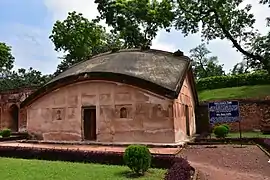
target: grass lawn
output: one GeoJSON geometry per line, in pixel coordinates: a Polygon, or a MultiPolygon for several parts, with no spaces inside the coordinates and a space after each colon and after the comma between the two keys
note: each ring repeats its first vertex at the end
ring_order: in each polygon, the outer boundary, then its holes
{"type": "Polygon", "coordinates": [[[205,101],[221,99],[233,99],[252,98],[256,98],[265,97],[270,95],[270,85],[257,85],[255,86],[244,86],[238,87],[226,88],[220,89],[206,90],[199,92],[198,93],[200,101],[205,101]]]}
{"type": "MultiPolygon", "coordinates": [[[[261,138],[270,138],[270,135],[265,135],[259,132],[242,132],[242,137],[249,138],[256,138],[260,137],[261,138]]],[[[227,138],[239,138],[240,136],[239,132],[232,132],[228,134],[227,138]]],[[[212,133],[211,136],[214,137],[215,137],[214,133],[212,133]]]]}
{"type": "MultiPolygon", "coordinates": [[[[5,158],[0,158],[0,179],[11,180],[115,180],[134,179],[134,176],[132,179],[130,171],[127,167],[123,166],[114,166],[95,164],[89,164],[77,163],[54,161],[32,160],[19,159],[5,158]]],[[[144,176],[135,179],[141,180],[145,179],[150,180],[159,180],[164,178],[165,170],[157,169],[150,169],[148,173],[144,176]]]]}

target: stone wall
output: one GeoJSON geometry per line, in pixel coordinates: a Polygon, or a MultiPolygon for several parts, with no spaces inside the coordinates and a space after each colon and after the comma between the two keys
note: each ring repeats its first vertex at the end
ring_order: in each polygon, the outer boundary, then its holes
{"type": "MultiPolygon", "coordinates": [[[[241,127],[242,131],[252,131],[256,129],[265,130],[270,127],[270,100],[239,100],[240,109],[241,123],[241,127]]],[[[198,109],[196,118],[197,132],[200,133],[207,131],[209,125],[208,110],[208,104],[205,102],[200,105],[198,109]]],[[[239,123],[228,123],[230,126],[232,131],[239,131],[239,123]]]]}
{"type": "Polygon", "coordinates": [[[80,82],[60,88],[38,99],[27,107],[27,130],[31,133],[35,133],[39,136],[42,136],[44,140],[82,140],[84,136],[82,116],[82,107],[89,107],[94,106],[96,109],[96,132],[97,134],[96,141],[105,142],[136,142],[169,143],[175,142],[174,121],[172,109],[173,101],[165,98],[137,88],[123,84],[103,81],[85,81],[80,82]],[[127,112],[125,117],[120,117],[122,107],[127,112]]]}
{"type": "Polygon", "coordinates": [[[0,93],[0,127],[1,129],[5,128],[9,128],[13,131],[21,131],[25,130],[26,126],[26,114],[25,110],[18,108],[20,107],[20,103],[34,91],[34,89],[27,88],[29,89],[20,89],[1,92],[0,93]]]}

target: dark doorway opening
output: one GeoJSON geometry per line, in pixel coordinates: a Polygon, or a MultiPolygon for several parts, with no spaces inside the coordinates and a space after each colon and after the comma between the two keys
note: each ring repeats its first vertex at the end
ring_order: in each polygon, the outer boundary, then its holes
{"type": "Polygon", "coordinates": [[[93,141],[96,140],[96,107],[84,107],[82,108],[83,118],[83,134],[84,140],[89,140],[93,141]]]}
{"type": "Polygon", "coordinates": [[[11,131],[16,132],[18,131],[19,117],[19,109],[17,105],[13,104],[10,108],[10,118],[11,116],[10,127],[11,131]]]}
{"type": "Polygon", "coordinates": [[[186,104],[185,106],[185,110],[186,122],[186,135],[189,136],[190,136],[190,124],[189,121],[190,123],[189,118],[190,120],[189,113],[189,108],[186,104]]]}

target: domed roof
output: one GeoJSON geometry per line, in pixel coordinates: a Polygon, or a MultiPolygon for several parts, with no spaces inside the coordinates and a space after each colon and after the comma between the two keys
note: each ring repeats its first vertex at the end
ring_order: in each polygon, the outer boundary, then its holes
{"type": "Polygon", "coordinates": [[[109,52],[95,56],[88,60],[76,64],[57,76],[45,85],[28,97],[25,101],[21,103],[21,107],[25,106],[41,96],[61,86],[84,80],[106,80],[119,82],[128,84],[142,88],[164,96],[173,99],[177,98],[186,75],[190,69],[191,62],[189,58],[180,53],[171,53],[163,51],[150,49],[148,50],[128,49],[126,50],[120,50],[116,52],[109,52]]]}
{"type": "Polygon", "coordinates": [[[152,49],[144,51],[138,50],[137,49],[133,50],[123,50],[113,53],[105,53],[94,57],[88,60],[75,65],[62,73],[49,82],[50,83],[66,77],[71,76],[87,73],[92,73],[96,72],[103,73],[114,73],[126,75],[134,77],[148,81],[163,87],[171,90],[175,90],[179,81],[185,72],[190,63],[190,61],[187,57],[183,56],[175,56],[171,53],[166,52],[152,49]]]}

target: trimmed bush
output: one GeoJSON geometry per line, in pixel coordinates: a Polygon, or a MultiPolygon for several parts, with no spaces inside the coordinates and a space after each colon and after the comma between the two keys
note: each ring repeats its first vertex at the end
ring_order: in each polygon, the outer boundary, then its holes
{"type": "Polygon", "coordinates": [[[196,83],[197,90],[200,91],[210,89],[219,89],[223,88],[232,87],[255,85],[261,85],[270,84],[270,76],[265,72],[262,71],[258,72],[250,73],[237,75],[223,76],[217,76],[199,79],[196,83]]]}
{"type": "Polygon", "coordinates": [[[230,126],[227,124],[222,124],[222,126],[226,127],[228,131],[230,130],[230,126]]]}
{"type": "Polygon", "coordinates": [[[11,135],[11,130],[9,129],[3,129],[1,132],[1,136],[4,137],[10,137],[11,135]]]}
{"type": "Polygon", "coordinates": [[[227,136],[230,130],[230,126],[226,124],[222,124],[222,126],[224,126],[227,130],[227,136]]]}
{"type": "Polygon", "coordinates": [[[149,150],[146,146],[140,145],[131,145],[127,147],[124,154],[124,161],[127,166],[134,172],[137,174],[143,174],[150,168],[151,162],[151,154],[149,150]]]}
{"type": "Polygon", "coordinates": [[[191,173],[193,169],[190,165],[187,160],[183,158],[178,157],[174,159],[174,163],[170,169],[168,169],[165,175],[165,180],[189,180],[191,176],[191,173]]]}
{"type": "MultiPolygon", "coordinates": [[[[42,160],[61,161],[75,162],[94,163],[104,164],[117,165],[125,165],[123,158],[124,153],[112,152],[89,151],[76,150],[60,149],[47,149],[43,148],[23,147],[0,146],[0,153],[1,157],[19,158],[26,159],[38,159],[42,160]]],[[[176,158],[172,155],[152,155],[152,161],[151,168],[159,168],[166,169],[170,168],[173,164],[173,159],[176,158]]]]}
{"type": "Polygon", "coordinates": [[[225,138],[226,137],[228,133],[228,129],[224,126],[223,125],[219,125],[215,127],[213,131],[216,137],[219,138],[225,138]]]}

